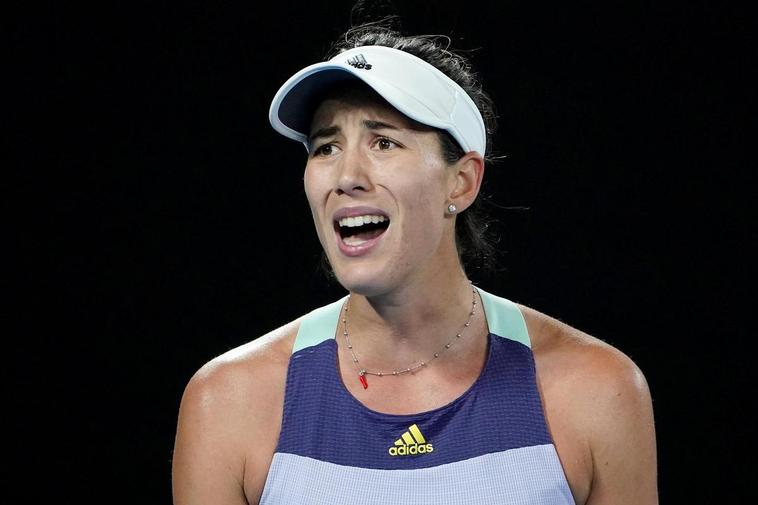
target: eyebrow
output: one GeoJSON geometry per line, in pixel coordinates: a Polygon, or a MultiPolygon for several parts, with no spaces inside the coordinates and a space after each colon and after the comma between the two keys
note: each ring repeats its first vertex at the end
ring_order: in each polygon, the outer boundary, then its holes
{"type": "Polygon", "coordinates": [[[399,128],[390,124],[378,121],[368,120],[363,120],[363,126],[369,130],[384,129],[398,130],[399,128]]]}
{"type": "Polygon", "coordinates": [[[308,137],[309,144],[312,144],[313,141],[318,138],[332,136],[339,132],[340,128],[337,126],[331,126],[323,128],[317,130],[308,137]]]}
{"type": "MultiPolygon", "coordinates": [[[[308,137],[308,143],[311,144],[315,139],[319,138],[332,136],[341,131],[340,127],[334,125],[327,127],[321,128],[317,130],[308,137]]],[[[372,120],[363,120],[362,123],[363,127],[369,130],[387,129],[398,130],[399,128],[388,123],[372,120]]]]}

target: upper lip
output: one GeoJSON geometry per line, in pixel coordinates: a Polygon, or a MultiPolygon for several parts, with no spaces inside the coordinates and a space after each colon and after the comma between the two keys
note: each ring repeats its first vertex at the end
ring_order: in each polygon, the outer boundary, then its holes
{"type": "Polygon", "coordinates": [[[376,207],[362,206],[356,206],[352,207],[344,207],[337,210],[333,216],[333,221],[337,222],[342,219],[348,217],[353,217],[369,215],[377,215],[389,218],[388,214],[384,211],[376,207]]]}

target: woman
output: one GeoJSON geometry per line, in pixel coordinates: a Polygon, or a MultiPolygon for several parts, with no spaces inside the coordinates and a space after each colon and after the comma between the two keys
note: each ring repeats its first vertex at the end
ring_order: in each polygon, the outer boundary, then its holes
{"type": "Polygon", "coordinates": [[[465,216],[477,199],[484,171],[490,108],[485,94],[477,87],[465,61],[426,38],[405,37],[375,26],[351,31],[332,60],[303,69],[283,85],[271,105],[271,123],[278,132],[304,143],[308,151],[304,182],[316,230],[336,279],[350,295],[209,362],[191,380],[182,399],[174,458],[174,503],[314,503],[432,503],[657,504],[655,444],[651,400],[643,375],[630,359],[610,346],[537,311],[474,288],[468,280],[459,255],[468,232],[477,232],[465,216]]]}

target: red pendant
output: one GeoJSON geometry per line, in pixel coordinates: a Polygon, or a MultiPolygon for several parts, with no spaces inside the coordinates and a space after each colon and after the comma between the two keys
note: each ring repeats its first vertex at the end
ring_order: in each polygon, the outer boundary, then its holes
{"type": "Polygon", "coordinates": [[[359,379],[364,389],[366,389],[368,388],[368,384],[365,375],[362,373],[359,374],[359,379]]]}

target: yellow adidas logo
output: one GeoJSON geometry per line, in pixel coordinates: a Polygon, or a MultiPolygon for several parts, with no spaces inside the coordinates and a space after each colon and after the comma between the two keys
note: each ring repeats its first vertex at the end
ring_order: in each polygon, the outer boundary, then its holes
{"type": "Polygon", "coordinates": [[[388,449],[389,455],[394,456],[416,455],[434,452],[433,445],[427,442],[416,424],[412,424],[406,432],[402,434],[401,438],[395,441],[393,446],[388,449]]]}

